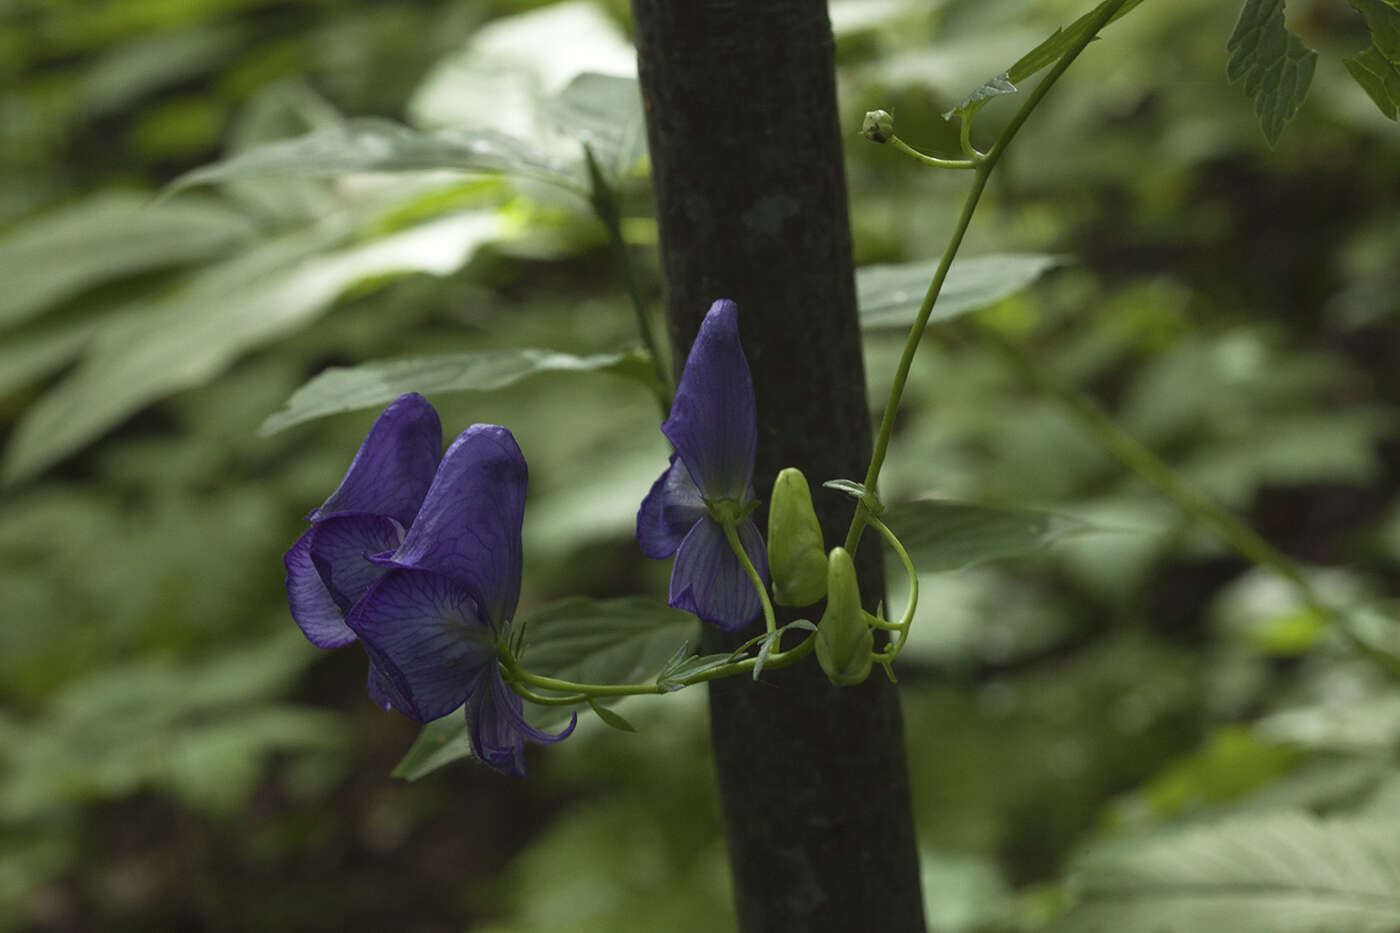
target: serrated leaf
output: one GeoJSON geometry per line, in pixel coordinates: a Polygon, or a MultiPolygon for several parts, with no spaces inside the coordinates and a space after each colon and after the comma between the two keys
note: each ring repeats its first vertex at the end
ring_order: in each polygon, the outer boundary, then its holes
{"type": "Polygon", "coordinates": [[[1400,0],[1350,0],[1350,4],[1363,15],[1372,39],[1372,43],[1378,52],[1393,65],[1400,65],[1400,0]]]}
{"type": "Polygon", "coordinates": [[[502,222],[495,212],[462,212],[349,248],[327,252],[335,239],[321,231],[270,242],[246,255],[200,272],[181,289],[145,307],[116,313],[93,334],[81,365],[27,410],[6,448],[3,475],[8,483],[27,478],[100,435],[137,409],[170,393],[201,384],[231,363],[240,354],[303,325],[329,308],[343,292],[360,282],[416,272],[443,275],[459,270],[480,244],[500,234],[502,222]]]}
{"type": "Polygon", "coordinates": [[[624,717],[590,698],[588,705],[601,721],[610,727],[619,731],[633,733],[637,732],[636,728],[624,717]]]}
{"type": "Polygon", "coordinates": [[[1395,121],[1400,113],[1400,67],[1385,58],[1376,46],[1372,45],[1362,52],[1343,60],[1344,66],[1355,81],[1368,95],[1387,118],[1395,121]]]}
{"type": "MultiPolygon", "coordinates": [[[[530,629],[520,661],[529,672],[581,683],[611,684],[653,682],[681,644],[695,638],[698,621],[692,615],[675,610],[657,601],[642,596],[603,600],[573,597],[543,606],[523,616],[530,629]]],[[[565,719],[573,707],[534,707],[530,721],[542,727],[565,719]]]]}
{"type": "Polygon", "coordinates": [[[1246,0],[1226,48],[1231,54],[1227,64],[1227,76],[1231,83],[1243,83],[1243,91],[1253,100],[1256,115],[1269,146],[1274,146],[1287,123],[1293,118],[1306,96],[1313,76],[1317,53],[1305,47],[1298,37],[1286,29],[1283,0],[1246,0]]]}
{"type": "Polygon", "coordinates": [[[168,188],[172,192],[193,186],[253,178],[329,178],[361,172],[446,171],[503,173],[535,179],[582,192],[582,178],[577,169],[525,141],[490,129],[459,127],[423,131],[377,117],[354,118],[292,139],[267,143],[180,176],[168,188]]]}
{"type": "MultiPolygon", "coordinates": [[[[1029,286],[1048,270],[1064,263],[1063,257],[1036,253],[999,253],[954,260],[930,317],[930,321],[945,321],[988,306],[1029,286]]],[[[914,322],[918,308],[938,265],[937,259],[910,263],[867,265],[856,270],[860,325],[866,329],[907,327],[914,322]]]]}
{"type": "Polygon", "coordinates": [[[1086,524],[1069,518],[1035,510],[996,507],[944,500],[926,499],[889,507],[883,518],[911,555],[917,570],[924,573],[957,569],[985,562],[1034,552],[1069,534],[1089,530],[1086,524]]]}
{"type": "Polygon", "coordinates": [[[268,435],[308,420],[350,411],[380,407],[407,391],[428,394],[459,391],[488,391],[503,388],[534,375],[547,372],[601,372],[637,379],[650,385],[652,372],[646,352],[639,349],[616,353],[581,356],[544,349],[519,348],[442,354],[437,356],[380,361],[352,367],[332,367],[320,373],[290,397],[283,409],[270,416],[259,429],[261,434],[268,435]]]}
{"type": "MultiPolygon", "coordinates": [[[[1018,85],[1058,60],[1087,34],[1096,16],[1114,0],[1104,0],[1098,6],[1078,18],[1068,26],[1058,29],[1004,72],[975,90],[955,108],[944,115],[945,119],[956,113],[966,113],[978,109],[985,101],[993,97],[1016,92],[1018,85]]],[[[1140,4],[1143,0],[1128,0],[1104,25],[1114,23],[1140,4]]]]}
{"type": "Polygon", "coordinates": [[[1219,930],[1235,933],[1389,933],[1400,926],[1400,838],[1385,821],[1322,820],[1303,812],[1282,812],[1234,819],[1137,840],[1084,859],[1071,877],[1078,894],[1077,903],[1054,929],[1063,933],[1196,933],[1219,930]]]}
{"type": "Polygon", "coordinates": [[[251,238],[255,226],[242,214],[212,202],[184,200],[155,204],[145,195],[108,192],[30,221],[0,243],[0,328],[12,326],[33,317],[97,285],[136,274],[179,265],[222,253],[251,238]]]}

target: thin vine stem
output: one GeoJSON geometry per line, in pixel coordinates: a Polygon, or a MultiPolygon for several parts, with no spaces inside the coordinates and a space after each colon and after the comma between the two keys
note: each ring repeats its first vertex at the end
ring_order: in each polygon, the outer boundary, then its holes
{"type": "MultiPolygon", "coordinates": [[[[887,401],[864,484],[867,489],[874,491],[886,456],[896,417],[914,357],[953,260],[962,243],[991,173],[1022,126],[1060,77],[1127,0],[1119,0],[1105,6],[1089,25],[1082,37],[1060,58],[1017,111],[982,160],[976,163],[973,181],[962,207],[952,233],[906,340],[887,401]]],[[[853,556],[856,552],[862,532],[871,515],[862,502],[853,515],[844,546],[853,556]]]]}
{"type": "Polygon", "coordinates": [[[1272,572],[1289,583],[1299,601],[1310,611],[1332,623],[1347,642],[1393,676],[1400,677],[1400,660],[1366,642],[1350,625],[1345,612],[1324,602],[1300,566],[1247,525],[1193,486],[1108,416],[1095,401],[1060,381],[1020,345],[989,328],[979,328],[978,338],[996,350],[1032,387],[1057,401],[1109,454],[1164,495],[1187,517],[1199,522],[1249,562],[1272,572]]]}

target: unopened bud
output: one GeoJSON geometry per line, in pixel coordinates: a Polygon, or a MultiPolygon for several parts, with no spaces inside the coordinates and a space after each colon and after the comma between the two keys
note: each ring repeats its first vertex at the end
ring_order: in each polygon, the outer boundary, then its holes
{"type": "Polygon", "coordinates": [[[866,112],[862,127],[862,134],[868,139],[877,143],[885,143],[894,137],[894,118],[889,112],[882,110],[876,110],[866,112]]]}
{"type": "Polygon", "coordinates": [[[769,568],[773,584],[775,602],[787,606],[807,606],[820,600],[826,593],[828,569],[821,528],[814,509],[808,484],[802,472],[795,468],[786,468],[778,474],[773,490],[769,513],[767,545],[769,568]]]}
{"type": "Polygon", "coordinates": [[[831,682],[839,686],[852,686],[862,683],[868,676],[872,667],[873,634],[862,608],[854,564],[849,552],[838,546],[830,552],[828,563],[827,606],[817,628],[816,652],[819,663],[831,682]]]}

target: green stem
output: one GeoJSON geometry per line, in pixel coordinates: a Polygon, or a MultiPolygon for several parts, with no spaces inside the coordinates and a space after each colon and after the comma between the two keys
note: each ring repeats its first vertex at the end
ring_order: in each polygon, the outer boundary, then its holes
{"type": "Polygon", "coordinates": [[[620,201],[617,191],[609,184],[598,167],[591,148],[585,143],[584,152],[591,185],[590,202],[596,215],[605,229],[616,264],[630,298],[639,335],[651,359],[655,384],[653,388],[664,421],[669,415],[669,408],[674,389],[660,346],[655,337],[633,261],[622,231],[620,201]]]}
{"type": "Polygon", "coordinates": [[[927,155],[910,146],[897,136],[891,136],[889,142],[894,148],[927,166],[941,168],[967,170],[975,169],[978,163],[977,159],[955,160],[944,159],[927,155]]]}
{"type": "Polygon", "coordinates": [[[881,534],[895,552],[905,569],[908,577],[910,589],[908,603],[900,622],[893,627],[898,632],[896,639],[881,654],[881,664],[887,664],[896,658],[905,644],[917,607],[919,592],[919,578],[910,555],[889,527],[877,517],[868,515],[867,520],[876,531],[881,534]]]}
{"type": "Polygon", "coordinates": [[[738,537],[736,523],[724,520],[721,524],[730,547],[741,563],[760,598],[767,632],[771,635],[776,629],[775,614],[765,584],[753,565],[738,537]]]}
{"type": "Polygon", "coordinates": [[[1393,675],[1400,675],[1400,660],[1366,642],[1347,623],[1345,613],[1323,602],[1301,567],[1250,528],[1189,483],[1108,416],[1094,401],[1061,382],[1022,347],[989,328],[981,328],[978,335],[998,352],[1035,388],[1056,400],[1112,456],[1158,490],[1186,516],[1203,524],[1250,563],[1272,571],[1290,584],[1300,602],[1332,623],[1351,645],[1393,675]]]}
{"type": "MultiPolygon", "coordinates": [[[[1105,6],[1090,24],[1081,39],[1063,55],[1031,93],[1006,126],[983,160],[977,163],[973,181],[947,245],[905,343],[887,402],[864,483],[867,489],[875,490],[887,451],[899,406],[913,359],[952,262],[961,245],[990,175],[1021,127],[1060,77],[1126,0],[1120,0],[1105,6]]],[[[850,524],[844,546],[854,556],[862,532],[870,516],[867,509],[858,506],[850,524]]]]}

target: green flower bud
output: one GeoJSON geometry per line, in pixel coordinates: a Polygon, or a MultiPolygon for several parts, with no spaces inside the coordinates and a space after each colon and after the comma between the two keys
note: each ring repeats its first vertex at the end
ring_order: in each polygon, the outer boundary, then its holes
{"type": "Polygon", "coordinates": [[[817,627],[816,653],[819,663],[831,682],[839,686],[858,685],[868,677],[872,666],[873,634],[861,605],[858,583],[852,558],[844,548],[836,547],[830,553],[828,562],[827,607],[817,627]]]}
{"type": "Polygon", "coordinates": [[[877,143],[887,143],[894,135],[894,120],[891,114],[883,110],[876,110],[865,113],[862,129],[862,134],[868,139],[877,143]]]}
{"type": "Polygon", "coordinates": [[[775,602],[787,606],[805,606],[817,602],[826,594],[828,569],[821,528],[815,513],[808,484],[802,472],[795,468],[787,468],[780,472],[774,485],[769,513],[767,544],[769,568],[773,584],[775,602]]]}

